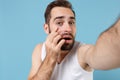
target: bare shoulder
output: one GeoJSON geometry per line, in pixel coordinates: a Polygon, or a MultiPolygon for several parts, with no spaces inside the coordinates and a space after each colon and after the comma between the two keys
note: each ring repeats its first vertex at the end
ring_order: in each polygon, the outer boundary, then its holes
{"type": "Polygon", "coordinates": [[[44,44],[37,44],[34,49],[32,55],[32,65],[28,78],[28,80],[29,80],[33,79],[31,78],[35,76],[38,70],[40,65],[41,65],[42,62],[41,57],[41,53],[42,45],[44,44]]]}
{"type": "Polygon", "coordinates": [[[87,52],[88,50],[89,52],[89,48],[90,49],[95,45],[89,44],[85,44],[83,45],[78,48],[78,52],[80,55],[84,54],[84,56],[87,52]]]}
{"type": "Polygon", "coordinates": [[[32,59],[34,59],[35,57],[35,59],[39,57],[40,60],[41,54],[41,49],[43,44],[37,44],[34,49],[32,55],[32,59]]]}
{"type": "Polygon", "coordinates": [[[93,47],[93,45],[89,44],[85,44],[81,46],[78,48],[78,59],[80,66],[86,71],[90,71],[88,72],[92,71],[92,69],[87,63],[85,59],[86,59],[86,55],[89,50],[89,49],[93,47]]]}

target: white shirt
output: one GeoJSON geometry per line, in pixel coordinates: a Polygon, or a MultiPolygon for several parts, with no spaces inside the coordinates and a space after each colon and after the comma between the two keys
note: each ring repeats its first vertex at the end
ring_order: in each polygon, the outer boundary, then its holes
{"type": "MultiPolygon", "coordinates": [[[[80,48],[81,44],[78,43],[80,42],[75,42],[73,47],[71,51],[67,54],[61,63],[59,64],[56,63],[56,65],[53,72],[50,80],[93,80],[93,70],[92,72],[88,72],[83,69],[80,65],[78,61],[77,54],[77,50],[79,46],[80,48]]],[[[46,53],[45,48],[45,44],[43,44],[42,49],[42,57],[41,57],[43,61],[45,59],[46,53]]]]}

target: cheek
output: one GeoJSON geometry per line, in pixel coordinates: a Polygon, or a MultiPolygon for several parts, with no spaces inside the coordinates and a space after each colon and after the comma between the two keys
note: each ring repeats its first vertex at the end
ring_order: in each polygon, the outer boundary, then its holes
{"type": "Polygon", "coordinates": [[[60,34],[64,31],[63,28],[64,27],[57,27],[58,29],[57,33],[58,32],[60,34]]]}
{"type": "Polygon", "coordinates": [[[76,33],[76,27],[75,27],[72,29],[73,31],[74,36],[76,33]]]}

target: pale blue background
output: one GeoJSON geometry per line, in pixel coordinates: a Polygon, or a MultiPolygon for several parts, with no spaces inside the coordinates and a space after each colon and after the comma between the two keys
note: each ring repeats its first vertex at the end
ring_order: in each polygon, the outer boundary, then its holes
{"type": "MultiPolygon", "coordinates": [[[[0,80],[27,80],[27,78],[29,71],[31,67],[31,58],[32,52],[36,44],[37,44],[44,41],[46,37],[46,33],[45,35],[43,28],[44,20],[43,14],[45,9],[47,5],[51,0],[0,0],[0,80]]],[[[90,43],[94,44],[99,34],[110,26],[116,20],[120,13],[120,0],[71,0],[69,1],[73,3],[74,10],[76,11],[77,23],[77,31],[76,40],[81,41],[86,43],[90,43]]],[[[94,76],[94,80],[120,80],[120,69],[113,69],[115,70],[105,71],[95,71],[94,76]]]]}

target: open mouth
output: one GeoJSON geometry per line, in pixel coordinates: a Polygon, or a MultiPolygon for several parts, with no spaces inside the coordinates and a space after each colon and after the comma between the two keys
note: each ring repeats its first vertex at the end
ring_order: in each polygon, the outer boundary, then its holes
{"type": "Polygon", "coordinates": [[[72,37],[63,37],[65,38],[61,38],[65,40],[65,43],[71,43],[72,41],[72,37]]]}
{"type": "Polygon", "coordinates": [[[61,38],[58,42],[58,43],[63,39],[66,41],[71,41],[73,39],[69,37],[63,37],[65,38],[61,38]]]}
{"type": "Polygon", "coordinates": [[[67,37],[63,38],[63,39],[67,40],[71,40],[73,38],[67,37]]]}

